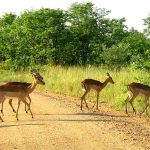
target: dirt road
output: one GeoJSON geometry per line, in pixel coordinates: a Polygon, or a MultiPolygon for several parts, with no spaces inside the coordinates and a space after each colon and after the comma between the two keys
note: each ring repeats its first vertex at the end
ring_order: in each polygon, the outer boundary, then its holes
{"type": "MultiPolygon", "coordinates": [[[[15,115],[8,104],[8,99],[4,105],[4,114],[3,118],[5,122],[1,123],[0,121],[0,150],[12,150],[16,149],[23,150],[150,150],[150,117],[128,117],[123,113],[117,112],[108,108],[101,106],[99,112],[86,111],[82,112],[80,110],[80,101],[76,99],[71,98],[52,94],[41,94],[35,93],[31,95],[32,101],[32,105],[31,107],[34,115],[34,119],[31,118],[30,114],[26,114],[24,110],[24,106],[22,103],[19,112],[19,121],[16,121],[15,115]]],[[[14,100],[13,103],[16,109],[17,100],[14,100]]]]}

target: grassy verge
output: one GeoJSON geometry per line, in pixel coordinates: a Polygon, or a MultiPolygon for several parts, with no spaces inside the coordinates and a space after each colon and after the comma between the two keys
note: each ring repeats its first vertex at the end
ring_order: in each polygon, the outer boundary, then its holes
{"type": "MultiPolygon", "coordinates": [[[[106,79],[106,73],[109,72],[115,82],[115,84],[114,85],[110,84],[104,89],[102,91],[100,95],[100,102],[104,102],[105,103],[110,107],[112,107],[118,110],[123,110],[124,108],[124,103],[127,96],[127,84],[131,83],[132,82],[138,82],[150,85],[150,74],[147,72],[140,70],[133,70],[129,68],[126,68],[119,71],[112,71],[104,69],[100,67],[94,67],[90,66],[86,67],[66,67],[56,66],[58,67],[50,66],[44,66],[40,72],[44,78],[45,83],[47,84],[44,86],[38,86],[38,89],[42,91],[48,91],[65,95],[75,96],[80,98],[83,93],[80,82],[86,78],[92,78],[98,80],[102,82],[106,79]]],[[[29,72],[16,72],[0,70],[0,80],[1,82],[8,81],[21,81],[30,82],[32,81],[32,77],[29,72]]],[[[136,99],[135,106],[140,112],[143,107],[143,106],[141,98],[140,97],[136,99]]],[[[92,92],[88,94],[87,99],[90,101],[95,101],[96,99],[95,94],[96,93],[92,92]]]]}

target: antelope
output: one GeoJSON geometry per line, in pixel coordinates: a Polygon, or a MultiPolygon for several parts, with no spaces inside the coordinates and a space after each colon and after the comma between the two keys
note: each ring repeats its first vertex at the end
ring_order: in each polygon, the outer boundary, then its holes
{"type": "MultiPolygon", "coordinates": [[[[6,98],[7,97],[12,97],[10,98],[14,97],[18,98],[18,105],[16,115],[17,120],[19,120],[18,117],[18,113],[20,105],[21,100],[23,103],[27,105],[33,119],[33,115],[31,110],[30,107],[30,106],[26,101],[26,96],[27,98],[29,94],[32,93],[35,88],[37,84],[43,84],[44,86],[45,82],[44,83],[43,78],[39,73],[33,72],[32,72],[33,80],[31,84],[27,86],[23,85],[8,85],[10,84],[2,85],[0,87],[0,102],[3,102],[6,98]]],[[[1,121],[3,121],[2,117],[0,116],[1,121]]]]}
{"type": "Polygon", "coordinates": [[[101,90],[105,88],[109,82],[113,84],[114,84],[114,82],[112,78],[108,72],[107,75],[107,79],[103,82],[97,81],[99,80],[90,79],[86,79],[81,82],[81,85],[82,87],[85,91],[82,97],[81,98],[81,109],[82,111],[83,99],[85,103],[87,108],[89,109],[89,108],[85,99],[86,95],[90,92],[91,89],[95,90],[97,94],[97,99],[96,104],[97,102],[96,108],[98,111],[98,105],[99,95],[101,91],[101,90]]]}
{"type": "MultiPolygon", "coordinates": [[[[31,85],[31,83],[23,82],[8,82],[4,84],[7,85],[12,85],[10,86],[16,85],[20,85],[27,86],[31,85]]],[[[9,103],[14,113],[16,113],[16,112],[12,104],[12,100],[14,99],[9,99],[9,103]]],[[[29,95],[27,97],[29,101],[29,105],[31,105],[31,99],[29,95]]],[[[2,103],[1,112],[4,116],[3,110],[3,107],[4,101],[2,103]]],[[[26,107],[26,103],[25,105],[25,109],[26,113],[27,113],[29,109],[27,111],[26,107]]]]}
{"type": "Polygon", "coordinates": [[[139,95],[143,96],[145,98],[144,100],[145,106],[144,110],[139,114],[142,115],[145,111],[146,109],[146,115],[148,115],[147,110],[148,106],[149,106],[148,102],[150,95],[150,86],[139,83],[136,83],[134,82],[132,83],[127,86],[128,92],[128,96],[125,102],[126,106],[126,114],[128,114],[127,107],[127,105],[128,101],[131,105],[133,110],[133,114],[134,112],[136,115],[136,111],[133,105],[133,100],[139,95]]]}

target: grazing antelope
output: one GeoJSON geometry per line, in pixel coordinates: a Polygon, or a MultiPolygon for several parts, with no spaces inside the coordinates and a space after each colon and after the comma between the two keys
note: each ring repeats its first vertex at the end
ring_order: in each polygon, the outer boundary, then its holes
{"type": "Polygon", "coordinates": [[[148,115],[147,110],[148,106],[149,106],[148,102],[150,95],[150,86],[139,83],[136,83],[134,82],[132,83],[127,86],[128,92],[128,96],[125,102],[126,104],[126,112],[128,115],[127,106],[128,101],[131,105],[133,110],[133,114],[134,112],[136,115],[136,111],[133,105],[133,100],[139,95],[143,96],[145,99],[144,98],[145,107],[143,111],[141,113],[142,115],[145,111],[146,109],[146,115],[148,115]]]}
{"type": "MultiPolygon", "coordinates": [[[[23,85],[1,85],[0,88],[0,102],[3,102],[6,98],[7,97],[12,97],[10,98],[14,97],[18,98],[18,106],[16,114],[17,121],[18,119],[18,113],[20,105],[20,103],[21,101],[27,105],[33,119],[33,115],[32,112],[30,108],[30,106],[26,101],[26,97],[31,93],[32,93],[35,88],[37,84],[43,84],[44,86],[45,82],[44,83],[43,78],[39,73],[33,72],[32,72],[33,80],[31,84],[27,86],[23,85]]],[[[0,119],[3,121],[1,117],[0,115],[0,119]]]]}
{"type": "Polygon", "coordinates": [[[95,90],[97,94],[97,103],[96,107],[98,111],[98,103],[99,95],[102,89],[106,87],[106,86],[109,82],[113,84],[114,84],[114,82],[112,78],[109,74],[108,72],[107,74],[107,79],[103,82],[98,81],[93,79],[86,79],[81,82],[82,87],[85,91],[82,97],[81,98],[81,109],[82,111],[82,107],[83,99],[85,103],[87,108],[89,109],[89,108],[85,99],[85,96],[89,93],[91,89],[95,90]]]}
{"type": "MultiPolygon", "coordinates": [[[[5,84],[5,85],[9,85],[14,86],[12,85],[16,86],[14,85],[20,85],[27,86],[31,85],[31,83],[23,82],[8,82],[6,83],[5,84]]],[[[16,113],[16,112],[12,104],[12,100],[14,99],[9,99],[9,103],[14,113],[16,113]]],[[[1,110],[1,112],[4,116],[3,110],[4,100],[2,103],[1,110]]],[[[31,105],[31,99],[29,95],[27,97],[29,101],[29,105],[31,105]]],[[[27,111],[26,107],[26,103],[25,105],[25,109],[26,113],[27,113],[29,109],[27,111]]]]}

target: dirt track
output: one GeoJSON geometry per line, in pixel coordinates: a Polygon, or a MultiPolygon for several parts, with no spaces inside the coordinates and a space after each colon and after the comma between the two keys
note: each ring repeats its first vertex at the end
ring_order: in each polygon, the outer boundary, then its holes
{"type": "MultiPolygon", "coordinates": [[[[32,101],[32,105],[31,107],[34,115],[34,119],[31,118],[30,114],[26,114],[24,110],[24,106],[22,103],[19,112],[19,121],[16,121],[15,114],[11,110],[11,109],[8,105],[8,99],[4,105],[4,114],[3,118],[5,122],[1,123],[0,121],[0,133],[1,137],[0,144],[0,150],[11,150],[15,149],[24,150],[86,150],[150,150],[150,117],[138,118],[140,117],[128,117],[123,113],[117,112],[103,106],[101,106],[99,112],[86,111],[82,112],[80,110],[80,101],[75,99],[56,95],[52,94],[41,94],[35,93],[31,95],[32,101]]],[[[15,107],[16,109],[16,100],[13,101],[15,107]]]]}

